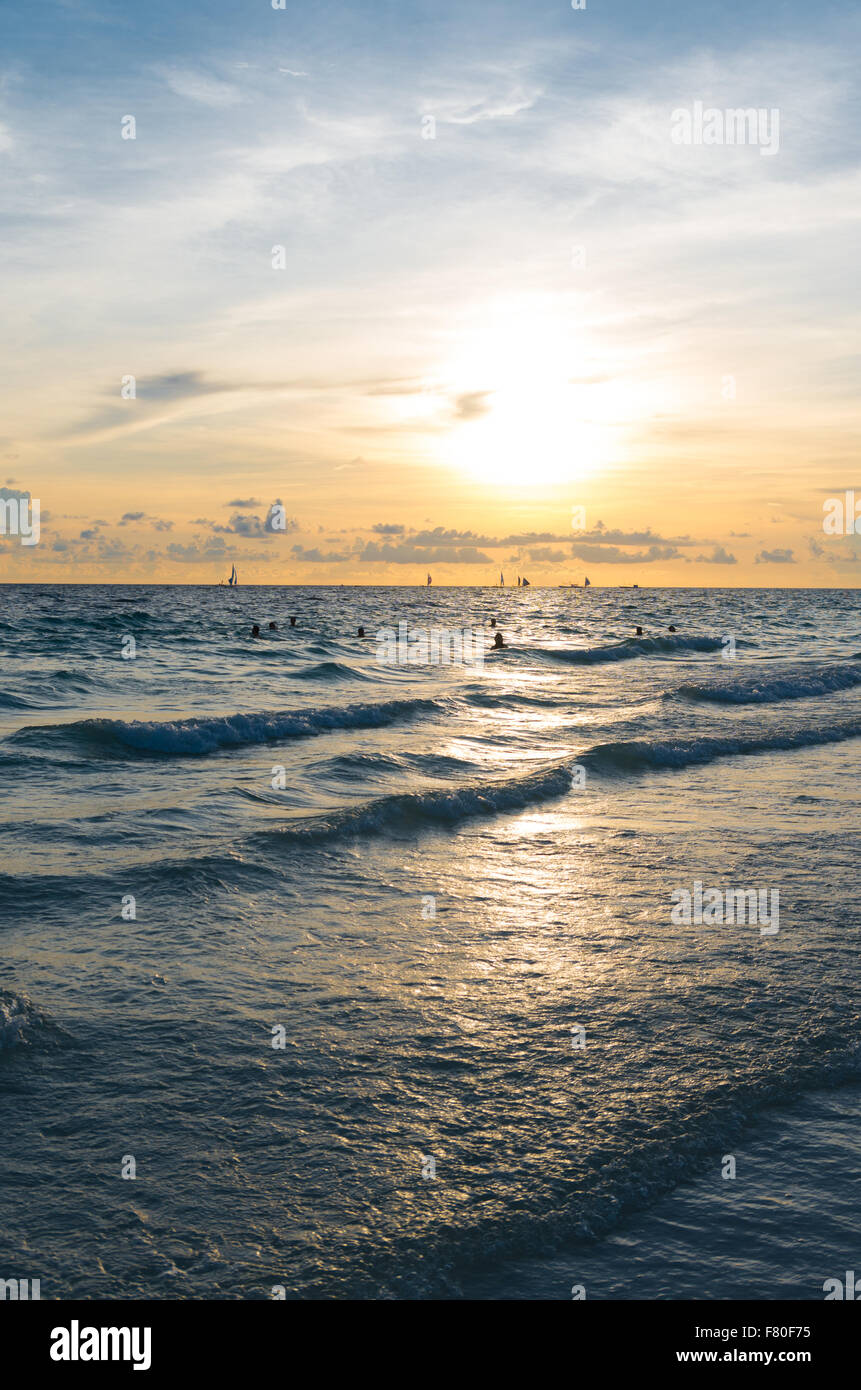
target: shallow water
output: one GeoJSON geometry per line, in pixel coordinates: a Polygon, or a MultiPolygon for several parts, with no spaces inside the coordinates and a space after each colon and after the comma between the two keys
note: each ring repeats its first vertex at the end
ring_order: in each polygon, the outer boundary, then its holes
{"type": "MultiPolygon", "coordinates": [[[[857,759],[861,729],[861,606],[857,592],[4,587],[0,592],[0,763],[4,860],[0,866],[0,1277],[42,1278],[42,1297],[268,1297],[281,1284],[289,1297],[567,1297],[579,1270],[593,1271],[597,1297],[763,1297],[816,1297],[858,1242],[861,1211],[839,1120],[859,1081],[857,759]],[[713,1179],[725,1154],[784,1142],[792,1124],[840,1192],[838,1222],[809,1218],[802,1261],[758,1216],[769,1197],[767,1164],[695,1202],[689,1192],[713,1179]],[[510,646],[477,667],[381,666],[373,634],[385,626],[488,628],[495,614],[510,646]],[[709,887],[779,891],[779,932],[746,923],[676,925],[672,894],[699,881],[709,887]],[[715,1199],[731,1205],[735,1220],[716,1275],[712,1250],[715,1199]],[[249,625],[272,618],[280,631],[252,642],[249,625]],[[134,1182],[120,1176],[127,1155],[137,1164],[134,1182]],[[751,1229],[764,1237],[747,1265],[751,1229]]],[[[774,1167],[774,1201],[786,1190],[786,1173],[774,1167]]]]}

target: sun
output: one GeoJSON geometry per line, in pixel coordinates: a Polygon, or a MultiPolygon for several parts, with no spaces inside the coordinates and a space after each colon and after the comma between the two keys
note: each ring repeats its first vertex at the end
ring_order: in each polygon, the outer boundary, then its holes
{"type": "Polygon", "coordinates": [[[508,488],[549,486],[582,481],[611,458],[614,438],[613,422],[595,414],[595,392],[589,390],[588,369],[583,342],[564,320],[553,314],[534,315],[510,311],[469,341],[448,374],[459,413],[443,444],[444,459],[459,472],[508,488]]]}
{"type": "Polygon", "coordinates": [[[486,481],[512,487],[550,486],[583,480],[595,471],[607,452],[606,430],[579,417],[575,394],[569,385],[543,379],[495,389],[483,416],[457,425],[451,444],[453,461],[459,469],[486,481]]]}

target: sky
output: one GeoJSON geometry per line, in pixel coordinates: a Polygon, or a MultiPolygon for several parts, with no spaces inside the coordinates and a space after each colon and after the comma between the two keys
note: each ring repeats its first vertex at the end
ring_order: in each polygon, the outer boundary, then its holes
{"type": "Polygon", "coordinates": [[[840,535],[823,528],[834,499],[861,485],[859,461],[859,7],[853,3],[675,3],[550,0],[305,4],[292,0],[146,0],[6,0],[0,12],[0,221],[3,327],[0,343],[0,504],[39,499],[39,543],[25,545],[7,516],[0,540],[0,581],[217,583],[236,565],[241,583],[460,584],[505,582],[667,585],[856,586],[861,565],[850,500],[840,535]]]}

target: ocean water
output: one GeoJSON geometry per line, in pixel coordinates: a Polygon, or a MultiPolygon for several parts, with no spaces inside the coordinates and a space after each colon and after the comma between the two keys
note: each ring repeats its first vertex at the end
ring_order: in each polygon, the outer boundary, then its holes
{"type": "Polygon", "coordinates": [[[570,1298],[574,1284],[596,1298],[823,1298],[823,1280],[861,1266],[857,1118],[861,1112],[858,869],[861,607],[857,591],[13,587],[0,588],[0,1277],[40,1278],[42,1298],[267,1298],[280,1286],[289,1298],[570,1298]],[[495,615],[509,645],[477,667],[380,664],[374,634],[384,627],[488,628],[495,615]],[[779,892],[779,931],[746,922],[673,920],[674,891],[707,888],[779,892]],[[274,619],[280,630],[252,641],[249,625],[274,619]]]}

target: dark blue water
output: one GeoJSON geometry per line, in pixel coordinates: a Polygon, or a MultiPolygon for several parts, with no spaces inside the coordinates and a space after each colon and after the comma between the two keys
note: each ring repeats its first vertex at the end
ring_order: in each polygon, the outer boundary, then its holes
{"type": "Polygon", "coordinates": [[[857,763],[861,730],[861,601],[851,592],[9,587],[0,588],[0,1042],[0,1277],[41,1278],[42,1297],[267,1298],[281,1286],[289,1297],[566,1297],[579,1277],[596,1297],[822,1297],[822,1280],[851,1266],[861,1220],[846,1134],[859,1082],[857,763]],[[375,635],[380,628],[484,627],[496,615],[509,647],[473,667],[381,664],[375,635]],[[711,887],[779,891],[780,931],[770,936],[748,922],[674,923],[672,894],[698,880],[711,887]],[[789,1201],[786,1171],[755,1156],[790,1149],[793,1133],[824,1182],[789,1201]],[[748,1155],[732,1183],[719,1176],[725,1154],[748,1155]],[[823,1218],[837,1191],[840,1222],[823,1218]]]}

